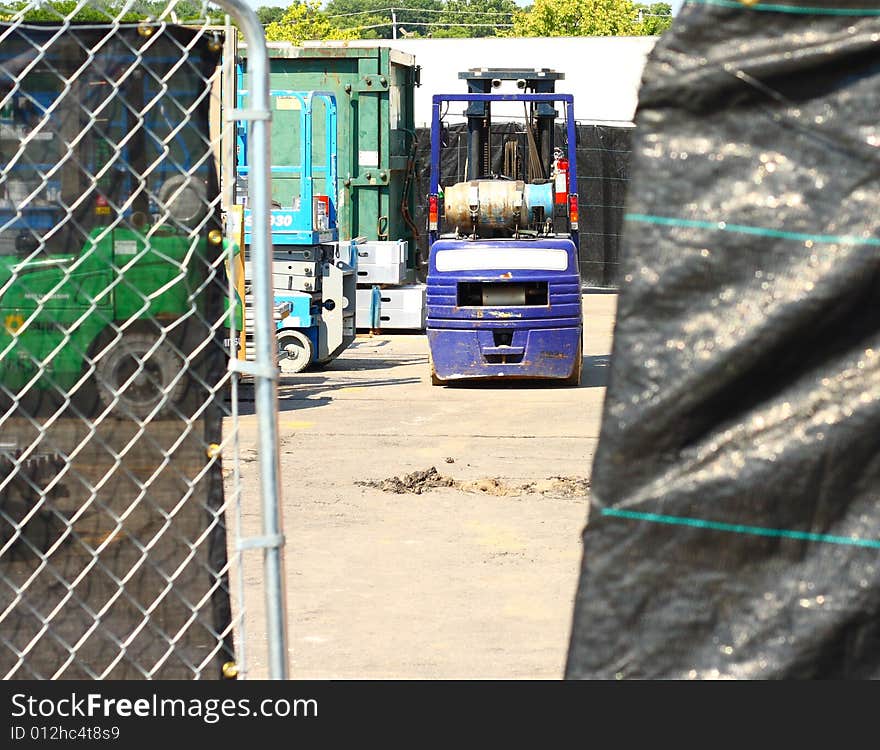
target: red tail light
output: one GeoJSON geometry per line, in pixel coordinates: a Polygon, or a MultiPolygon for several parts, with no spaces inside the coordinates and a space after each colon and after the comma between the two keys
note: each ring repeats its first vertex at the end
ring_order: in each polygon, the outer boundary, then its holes
{"type": "Polygon", "coordinates": [[[431,194],[433,195],[429,195],[429,230],[434,231],[438,230],[439,222],[439,199],[437,195],[431,194]]]}
{"type": "Polygon", "coordinates": [[[568,199],[570,224],[572,230],[577,230],[579,227],[578,196],[578,195],[574,193],[570,194],[568,199]]]}

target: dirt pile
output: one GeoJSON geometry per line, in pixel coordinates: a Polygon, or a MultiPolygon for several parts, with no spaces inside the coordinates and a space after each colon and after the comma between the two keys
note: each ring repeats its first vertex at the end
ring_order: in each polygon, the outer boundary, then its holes
{"type": "Polygon", "coordinates": [[[363,481],[356,481],[355,485],[369,486],[387,492],[399,494],[411,493],[420,494],[435,487],[448,487],[455,486],[455,481],[448,477],[440,475],[435,466],[428,469],[413,472],[402,477],[392,477],[381,480],[363,481]]]}
{"type": "Polygon", "coordinates": [[[441,475],[435,466],[399,477],[395,476],[379,480],[355,481],[356,485],[371,487],[386,492],[401,494],[409,493],[420,494],[437,487],[452,487],[464,492],[497,496],[517,496],[527,494],[538,494],[561,497],[582,497],[587,495],[589,483],[587,478],[555,476],[527,483],[519,483],[496,477],[464,481],[441,475]]]}

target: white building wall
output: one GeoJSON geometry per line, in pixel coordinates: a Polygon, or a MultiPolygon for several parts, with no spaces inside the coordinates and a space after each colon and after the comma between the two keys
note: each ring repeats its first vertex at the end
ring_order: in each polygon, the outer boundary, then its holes
{"type": "MultiPolygon", "coordinates": [[[[474,68],[545,68],[564,73],[565,77],[556,83],[556,92],[573,94],[576,120],[616,124],[631,124],[636,108],[642,73],[648,55],[659,37],[588,37],[440,39],[359,40],[351,42],[306,42],[307,46],[388,46],[414,56],[416,65],[421,66],[421,86],[415,89],[415,126],[428,126],[431,118],[431,98],[434,94],[467,93],[466,83],[457,77],[459,73],[474,68]]],[[[493,108],[494,120],[506,119],[504,110],[493,108]]],[[[456,108],[451,105],[447,122],[456,122],[456,108]]],[[[510,111],[511,116],[523,115],[520,103],[515,112],[510,111]]],[[[516,91],[512,82],[501,91],[516,91]]],[[[463,111],[465,105],[459,104],[457,111],[463,111]]]]}

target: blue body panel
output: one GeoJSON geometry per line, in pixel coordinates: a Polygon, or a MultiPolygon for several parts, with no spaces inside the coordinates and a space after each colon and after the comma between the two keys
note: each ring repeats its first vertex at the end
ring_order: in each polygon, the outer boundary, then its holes
{"type": "MultiPolygon", "coordinates": [[[[312,207],[307,210],[301,209],[274,209],[270,210],[271,232],[272,245],[284,245],[305,246],[338,241],[338,228],[334,226],[330,228],[319,230],[312,227],[312,207]]],[[[244,237],[245,245],[250,245],[252,240],[252,210],[245,208],[244,213],[244,237]]]]}
{"type": "Polygon", "coordinates": [[[435,375],[442,380],[509,377],[539,379],[563,379],[572,374],[582,355],[582,307],[576,246],[567,238],[554,237],[528,240],[498,239],[474,240],[440,239],[431,246],[427,284],[427,334],[435,375]],[[449,249],[463,249],[477,257],[484,249],[504,249],[507,254],[544,248],[565,251],[567,258],[566,268],[558,270],[538,270],[531,268],[514,268],[515,263],[499,269],[453,270],[437,271],[437,252],[449,249]],[[459,306],[459,283],[488,282],[493,284],[542,282],[547,284],[547,304],[459,306]]]}
{"type": "Polygon", "coordinates": [[[313,356],[311,361],[316,362],[316,354],[319,350],[318,310],[313,309],[314,305],[311,295],[303,292],[291,292],[286,295],[275,295],[275,300],[290,303],[291,307],[289,315],[277,323],[277,330],[288,328],[297,330],[308,337],[312,345],[313,356]]]}
{"type": "MultiPolygon", "coordinates": [[[[291,207],[270,209],[271,244],[274,250],[296,249],[314,249],[321,253],[320,246],[340,242],[337,220],[337,106],[335,93],[328,91],[298,91],[272,88],[269,93],[278,108],[279,97],[287,100],[286,109],[298,112],[299,152],[286,154],[283,163],[270,165],[272,178],[296,175],[301,185],[291,207]],[[314,103],[323,101],[324,158],[317,161],[313,127],[314,103]],[[322,177],[327,187],[327,220],[318,222],[315,212],[315,186],[317,177],[322,177]]],[[[290,314],[277,323],[277,329],[290,328],[305,334],[312,343],[312,363],[318,362],[319,353],[328,349],[328,318],[322,315],[322,291],[291,291],[287,293],[275,293],[275,301],[290,303],[290,314]]],[[[240,125],[237,130],[237,176],[245,181],[250,172],[248,141],[248,127],[240,125]]],[[[356,269],[357,255],[353,240],[344,240],[337,256],[336,270],[344,263],[356,269]],[[349,258],[344,258],[347,245],[349,258]]],[[[250,93],[243,85],[243,67],[237,63],[239,107],[246,110],[250,93]]],[[[251,209],[244,207],[244,245],[249,247],[252,239],[253,217],[251,209]]],[[[344,322],[337,317],[333,323],[333,333],[346,343],[344,322]]],[[[348,343],[334,349],[333,357],[338,356],[348,343]]]]}
{"type": "Polygon", "coordinates": [[[309,329],[317,324],[312,309],[314,303],[311,295],[306,292],[292,292],[285,294],[275,294],[275,302],[287,302],[291,307],[289,315],[278,322],[277,327],[282,328],[309,329]]]}

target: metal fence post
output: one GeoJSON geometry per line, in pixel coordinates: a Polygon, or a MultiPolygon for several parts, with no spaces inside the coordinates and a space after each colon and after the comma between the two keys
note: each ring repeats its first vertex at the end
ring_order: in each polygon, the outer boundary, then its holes
{"type": "Polygon", "coordinates": [[[248,71],[250,82],[249,111],[238,113],[240,118],[252,120],[249,147],[266,158],[253,159],[248,182],[248,199],[253,218],[251,248],[253,293],[254,297],[255,400],[259,423],[260,466],[263,518],[263,538],[257,543],[264,548],[264,566],[270,679],[288,679],[288,663],[283,549],[284,543],[281,518],[278,443],[277,387],[278,373],[272,301],[271,256],[269,217],[270,176],[269,169],[271,107],[269,93],[269,58],[263,29],[253,9],[239,0],[219,0],[218,4],[239,20],[248,45],[248,71]]]}

